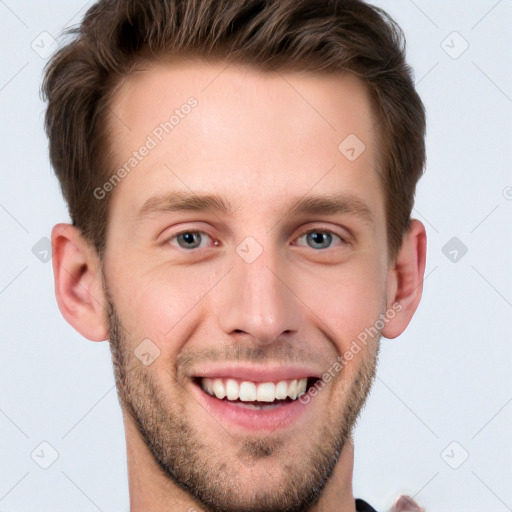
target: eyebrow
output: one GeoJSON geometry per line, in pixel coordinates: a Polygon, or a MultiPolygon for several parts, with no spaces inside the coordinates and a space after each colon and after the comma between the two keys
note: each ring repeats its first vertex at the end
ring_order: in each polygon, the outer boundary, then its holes
{"type": "Polygon", "coordinates": [[[373,218],[371,210],[363,200],[353,194],[343,193],[337,193],[325,195],[310,195],[304,196],[293,203],[286,215],[295,216],[306,214],[313,215],[336,215],[345,214],[357,216],[363,220],[373,224],[373,218]]]}
{"type": "Polygon", "coordinates": [[[233,209],[231,205],[226,199],[219,195],[215,194],[197,194],[193,193],[176,191],[150,197],[144,204],[137,215],[138,219],[158,214],[171,212],[190,211],[195,211],[199,212],[208,210],[228,214],[232,213],[233,209]]]}
{"type": "MultiPolygon", "coordinates": [[[[175,191],[150,197],[144,204],[137,215],[138,219],[165,213],[188,211],[202,212],[208,211],[230,215],[235,211],[230,202],[223,196],[216,194],[198,194],[190,192],[175,191]]],[[[373,218],[371,210],[363,200],[353,194],[343,193],[338,194],[306,195],[294,201],[286,212],[286,216],[313,215],[327,215],[346,214],[356,216],[369,223],[373,223],[373,218]]]]}

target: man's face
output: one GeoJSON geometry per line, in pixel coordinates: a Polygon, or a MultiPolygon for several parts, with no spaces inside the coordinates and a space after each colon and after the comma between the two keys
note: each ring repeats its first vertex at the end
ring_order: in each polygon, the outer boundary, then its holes
{"type": "Polygon", "coordinates": [[[388,265],[383,191],[377,173],[376,137],[368,93],[353,76],[325,76],[302,73],[267,73],[233,65],[192,63],[160,64],[127,78],[111,105],[111,141],[116,169],[122,167],[145,143],[149,147],[112,193],[104,272],[109,301],[109,323],[118,390],[130,420],[136,424],[160,467],[195,498],[217,511],[299,510],[316,501],[334,467],[372,384],[378,351],[378,335],[340,368],[337,364],[360,333],[373,326],[386,309],[388,265]],[[328,371],[335,375],[306,403],[291,398],[275,400],[275,392],[293,395],[293,380],[310,385],[328,371]],[[149,201],[154,197],[179,193],[194,198],[196,207],[180,208],[176,199],[149,201]],[[310,207],[291,210],[293,204],[313,197],[335,200],[339,208],[329,208],[321,201],[306,203],[310,207]],[[366,147],[357,145],[354,152],[339,144],[356,136],[366,147]],[[200,209],[200,197],[207,194],[223,199],[200,209]],[[179,109],[168,133],[157,128],[179,109]],[[182,108],[192,96],[192,108],[182,108]]]}

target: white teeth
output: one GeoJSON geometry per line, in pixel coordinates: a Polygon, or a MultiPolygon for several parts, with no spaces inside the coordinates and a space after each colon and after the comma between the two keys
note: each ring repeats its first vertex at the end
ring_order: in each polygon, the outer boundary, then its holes
{"type": "Polygon", "coordinates": [[[281,381],[279,382],[278,382],[275,389],[275,393],[276,399],[277,399],[281,400],[286,398],[287,397],[288,385],[286,381],[281,381]]]}
{"type": "Polygon", "coordinates": [[[221,379],[215,379],[213,382],[213,391],[216,397],[220,399],[222,399],[226,396],[226,392],[224,384],[221,379]]]}
{"type": "Polygon", "coordinates": [[[257,390],[257,401],[270,402],[274,401],[275,397],[275,385],[272,383],[263,383],[258,385],[257,390]]]}
{"type": "Polygon", "coordinates": [[[212,379],[208,378],[203,378],[201,382],[202,388],[211,395],[213,395],[213,383],[212,379]]]}
{"type": "Polygon", "coordinates": [[[295,380],[293,380],[290,384],[288,388],[288,396],[293,399],[296,399],[297,397],[297,381],[295,380]]]}
{"type": "Polygon", "coordinates": [[[294,400],[306,391],[307,385],[307,378],[287,380],[282,380],[276,383],[270,382],[264,382],[240,381],[234,379],[208,378],[202,378],[200,381],[201,386],[207,393],[220,399],[227,397],[228,400],[234,401],[239,400],[243,402],[251,402],[255,401],[264,402],[273,402],[276,400],[283,400],[289,397],[294,400]]]}
{"type": "Polygon", "coordinates": [[[297,396],[299,397],[306,392],[307,386],[307,379],[300,379],[297,383],[297,396]]]}
{"type": "Polygon", "coordinates": [[[233,379],[228,379],[226,382],[226,388],[227,398],[230,400],[234,400],[238,399],[239,395],[239,386],[238,382],[233,379]]]}
{"type": "Polygon", "coordinates": [[[239,396],[240,400],[245,401],[256,401],[256,386],[253,382],[243,381],[240,385],[239,396]]]}

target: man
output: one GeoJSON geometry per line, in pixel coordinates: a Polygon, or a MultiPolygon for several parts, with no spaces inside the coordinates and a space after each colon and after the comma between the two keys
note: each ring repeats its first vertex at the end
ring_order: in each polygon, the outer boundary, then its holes
{"type": "MultiPolygon", "coordinates": [[[[393,339],[405,330],[420,301],[427,240],[423,224],[410,218],[416,184],[425,166],[425,114],[404,58],[399,29],[385,13],[358,0],[102,0],[91,7],[71,40],[54,56],[47,68],[43,88],[48,104],[46,122],[51,158],[74,224],[56,224],[52,236],[56,296],[61,313],[80,334],[93,341],[109,340],[125,427],[132,512],[197,511],[303,511],[348,512],[374,510],[352,494],[353,427],[370,390],[376,370],[380,335],[393,339]]],[[[402,497],[396,510],[420,510],[402,497]]]]}

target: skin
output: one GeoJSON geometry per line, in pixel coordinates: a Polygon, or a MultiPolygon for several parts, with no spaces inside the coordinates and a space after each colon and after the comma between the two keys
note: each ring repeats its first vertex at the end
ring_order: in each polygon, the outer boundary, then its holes
{"type": "Polygon", "coordinates": [[[379,336],[374,336],[312,400],[297,422],[271,432],[247,431],[210,415],[195,399],[192,377],[197,369],[214,360],[277,367],[286,364],[303,364],[323,374],[350,348],[353,341],[395,305],[401,307],[378,333],[393,339],[407,327],[420,301],[425,264],[426,238],[424,226],[414,219],[395,260],[388,257],[383,189],[378,175],[375,124],[366,87],[352,75],[324,75],[294,72],[268,73],[233,64],[186,61],[171,62],[153,62],[123,81],[111,105],[110,137],[115,165],[120,166],[173,111],[193,96],[199,104],[112,190],[106,249],[102,262],[73,225],[57,224],[52,232],[56,298],[62,314],[77,331],[92,341],[110,340],[126,435],[131,512],[182,510],[271,511],[294,510],[354,512],[352,427],[371,387],[377,363],[379,336]],[[166,191],[221,194],[234,210],[230,215],[216,210],[155,213],[141,219],[137,214],[149,196],[166,191]],[[348,194],[367,207],[372,219],[353,212],[288,215],[289,204],[305,195],[348,194]],[[348,134],[355,134],[367,148],[352,162],[337,147],[348,134]],[[138,345],[148,338],[160,351],[153,363],[145,366],[133,355],[138,345]],[[249,264],[235,249],[250,235],[263,251],[249,264]],[[181,231],[204,231],[199,248],[190,249],[174,236],[181,231]],[[311,227],[334,235],[326,241],[306,237],[311,227]]]}

